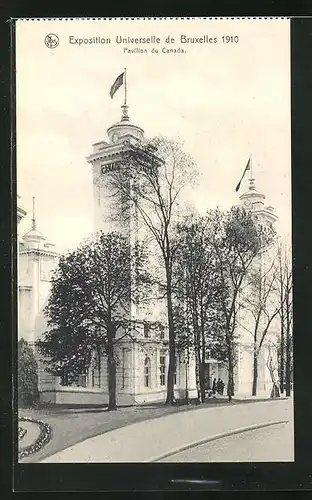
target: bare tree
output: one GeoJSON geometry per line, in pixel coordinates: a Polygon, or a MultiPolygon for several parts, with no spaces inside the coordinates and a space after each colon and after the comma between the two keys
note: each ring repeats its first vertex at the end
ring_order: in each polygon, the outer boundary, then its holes
{"type": "Polygon", "coordinates": [[[127,146],[116,166],[106,177],[118,216],[132,216],[138,225],[143,224],[155,241],[160,252],[165,279],[165,294],[169,335],[169,359],[167,383],[167,393],[166,404],[174,404],[174,380],[176,357],[175,335],[172,294],[173,264],[176,249],[173,236],[174,232],[173,224],[178,215],[178,204],[181,193],[194,180],[195,166],[190,156],[185,153],[178,142],[162,137],[158,137],[137,146],[127,146]]]}
{"type": "Polygon", "coordinates": [[[246,286],[244,288],[247,290],[243,294],[243,303],[242,308],[249,313],[247,318],[245,318],[245,322],[240,322],[240,325],[251,334],[253,342],[253,369],[252,392],[253,397],[257,394],[258,368],[258,359],[264,342],[276,317],[280,314],[281,305],[277,299],[278,273],[276,258],[272,258],[270,263],[266,270],[264,265],[265,255],[263,253],[260,265],[254,267],[249,274],[246,286]]]}
{"type": "Polygon", "coordinates": [[[185,402],[188,406],[189,402],[189,388],[188,381],[190,365],[190,360],[194,352],[194,338],[190,327],[188,323],[189,317],[186,310],[185,304],[180,302],[176,302],[174,308],[174,319],[176,339],[176,350],[185,367],[185,402]]]}
{"type": "Polygon", "coordinates": [[[177,226],[177,236],[178,246],[174,268],[174,298],[181,303],[180,312],[180,318],[184,317],[184,323],[182,331],[187,331],[189,343],[195,356],[196,382],[199,402],[205,402],[205,361],[207,352],[217,352],[219,356],[224,349],[224,333],[219,331],[222,324],[222,313],[220,307],[220,274],[217,266],[213,248],[211,244],[211,213],[203,217],[191,217],[177,226]]]}
{"type": "Polygon", "coordinates": [[[224,315],[225,331],[225,338],[227,349],[228,371],[228,382],[227,391],[228,399],[231,400],[234,393],[234,370],[236,355],[236,337],[238,322],[238,315],[240,307],[240,296],[245,279],[256,259],[267,246],[271,244],[275,236],[274,229],[264,227],[251,212],[247,212],[242,208],[234,207],[226,213],[222,213],[219,209],[215,211],[212,235],[212,241],[220,274],[222,294],[220,294],[221,306],[224,315]]]}
{"type": "Polygon", "coordinates": [[[278,252],[278,288],[280,308],[280,332],[279,355],[280,388],[282,393],[284,392],[284,384],[286,387],[286,395],[290,396],[291,390],[292,368],[293,363],[292,358],[293,347],[292,344],[293,310],[293,301],[292,290],[293,286],[292,281],[292,270],[290,260],[288,254],[284,245],[280,245],[278,252]]]}

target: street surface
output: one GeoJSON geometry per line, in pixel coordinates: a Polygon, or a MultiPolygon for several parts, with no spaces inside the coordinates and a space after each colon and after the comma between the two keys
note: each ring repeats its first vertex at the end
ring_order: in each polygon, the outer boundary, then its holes
{"type": "Polygon", "coordinates": [[[237,434],[206,443],[186,450],[175,454],[158,461],[161,462],[242,462],[246,461],[250,462],[287,461],[294,461],[293,446],[293,439],[292,424],[287,424],[278,424],[271,426],[237,434]]]}
{"type": "MultiPolygon", "coordinates": [[[[238,460],[247,461],[253,456],[261,455],[264,445],[268,448],[265,461],[276,461],[276,446],[281,447],[277,431],[270,425],[288,422],[289,429],[292,434],[293,408],[293,399],[280,399],[229,406],[213,407],[200,407],[191,411],[181,412],[150,420],[136,423],[87,439],[53,455],[41,461],[40,463],[77,463],[156,462],[181,452],[187,447],[197,447],[207,441],[212,440],[210,445],[205,445],[204,450],[210,449],[212,441],[214,448],[220,446],[214,439],[224,438],[229,433],[254,429],[260,426],[266,426],[260,434],[261,438],[252,437],[253,445],[247,445],[248,438],[236,440],[236,445],[239,449],[238,460]],[[270,444],[271,435],[274,445],[270,444]],[[257,452],[258,446],[262,449],[257,452]]],[[[293,439],[285,437],[285,457],[282,448],[279,460],[291,460],[293,452],[293,439]]],[[[195,450],[192,457],[186,460],[197,461],[199,452],[200,461],[207,461],[206,451],[200,450],[195,450]]],[[[235,440],[228,441],[230,449],[235,450],[235,440]]],[[[185,462],[185,457],[190,457],[192,452],[188,451],[181,459],[185,462]]],[[[176,457],[173,461],[179,461],[176,457]]],[[[223,457],[227,454],[223,452],[223,457]]]]}

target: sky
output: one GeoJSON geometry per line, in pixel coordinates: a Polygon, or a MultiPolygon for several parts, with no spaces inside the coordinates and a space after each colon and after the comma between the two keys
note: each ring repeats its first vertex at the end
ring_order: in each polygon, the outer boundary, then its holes
{"type": "MultiPolygon", "coordinates": [[[[144,129],[146,138],[160,135],[181,139],[187,152],[191,154],[201,175],[199,185],[190,197],[199,210],[216,207],[226,208],[238,202],[235,187],[251,154],[256,187],[266,195],[266,203],[273,206],[279,218],[277,229],[283,234],[290,235],[291,213],[290,84],[290,25],[287,19],[214,19],[172,20],[168,18],[155,20],[104,19],[90,20],[17,21],[16,30],[17,180],[17,190],[22,208],[27,209],[28,217],[21,222],[20,233],[30,229],[33,195],[36,199],[37,228],[62,252],[73,248],[93,230],[93,200],[91,167],[86,161],[94,143],[106,139],[106,128],[120,120],[124,94],[121,87],[112,100],[108,93],[116,77],[127,67],[129,118],[144,129]],[[148,37],[153,35],[160,38],[160,44],[117,44],[116,37],[148,37]],[[110,38],[111,43],[69,43],[72,39],[97,37],[110,38]],[[58,34],[60,44],[54,49],[47,48],[43,41],[48,33],[58,34]],[[181,43],[181,35],[191,38],[217,38],[217,43],[181,43]],[[125,48],[148,48],[148,53],[124,53],[125,48]],[[163,47],[183,49],[185,53],[162,53],[163,47]],[[237,42],[223,43],[222,36],[239,37],[237,42]],[[175,43],[165,43],[168,36],[175,38],[175,43]],[[159,53],[150,52],[154,46],[159,53]]],[[[238,194],[242,194],[249,186],[246,178],[238,194]]]]}

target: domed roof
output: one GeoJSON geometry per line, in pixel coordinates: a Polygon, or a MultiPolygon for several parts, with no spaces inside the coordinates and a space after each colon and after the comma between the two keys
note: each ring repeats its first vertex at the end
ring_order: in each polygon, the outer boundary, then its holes
{"type": "Polygon", "coordinates": [[[122,127],[123,128],[133,128],[138,129],[143,132],[145,131],[140,127],[132,122],[128,119],[121,119],[120,121],[110,126],[107,130],[107,132],[111,131],[113,129],[122,127]]]}
{"type": "Polygon", "coordinates": [[[27,232],[23,237],[24,240],[27,241],[42,241],[46,240],[46,237],[39,231],[33,225],[32,229],[27,232]]]}
{"type": "Polygon", "coordinates": [[[250,185],[249,184],[249,189],[239,197],[240,200],[249,199],[250,199],[257,200],[255,199],[261,200],[265,199],[265,195],[258,191],[255,187],[255,179],[249,179],[250,185]]]}
{"type": "Polygon", "coordinates": [[[30,242],[38,243],[38,242],[47,240],[46,239],[46,238],[41,232],[37,230],[36,226],[35,205],[35,198],[33,198],[33,211],[32,226],[30,230],[23,236],[23,240],[29,243],[30,242]]]}
{"type": "Polygon", "coordinates": [[[107,129],[108,136],[111,138],[113,136],[114,132],[118,132],[119,135],[133,134],[137,137],[143,137],[144,131],[142,128],[130,121],[128,114],[128,106],[123,104],[122,109],[122,117],[120,121],[114,124],[107,129]]]}

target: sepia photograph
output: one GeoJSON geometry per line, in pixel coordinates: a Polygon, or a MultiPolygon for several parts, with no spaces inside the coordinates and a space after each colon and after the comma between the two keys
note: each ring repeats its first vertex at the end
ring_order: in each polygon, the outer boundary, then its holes
{"type": "Polygon", "coordinates": [[[285,18],[219,18],[95,19],[15,21],[16,97],[17,285],[18,334],[17,343],[18,463],[155,463],[294,462],[293,397],[294,393],[293,344],[290,58],[290,20],[285,18]]]}

